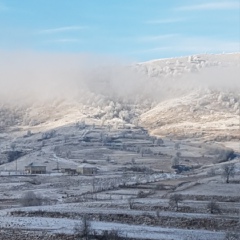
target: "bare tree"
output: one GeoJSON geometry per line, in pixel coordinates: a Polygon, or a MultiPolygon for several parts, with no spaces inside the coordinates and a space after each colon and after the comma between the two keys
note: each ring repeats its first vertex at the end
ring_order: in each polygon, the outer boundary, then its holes
{"type": "Polygon", "coordinates": [[[87,218],[85,214],[82,218],[82,223],[78,224],[75,225],[74,230],[74,231],[77,236],[81,237],[81,239],[84,239],[88,240],[90,236],[91,231],[90,229],[91,225],[88,219],[87,218]]]}
{"type": "Polygon", "coordinates": [[[175,208],[177,212],[179,208],[179,203],[183,201],[183,198],[181,194],[174,194],[170,196],[169,201],[169,206],[174,209],[175,208]]]}
{"type": "Polygon", "coordinates": [[[14,151],[16,147],[16,143],[14,142],[13,141],[10,145],[10,146],[12,150],[13,151],[14,151]]]}
{"type": "Polygon", "coordinates": [[[220,207],[218,203],[216,201],[212,200],[207,204],[207,210],[212,214],[216,214],[214,213],[218,214],[221,213],[220,207]]]}
{"type": "Polygon", "coordinates": [[[66,135],[64,135],[64,143],[66,143],[68,139],[68,136],[66,135]]]}
{"type": "Polygon", "coordinates": [[[178,166],[180,161],[179,160],[179,159],[176,155],[174,158],[173,156],[171,160],[172,166],[173,167],[178,166]]]}
{"type": "Polygon", "coordinates": [[[181,153],[180,152],[176,152],[176,155],[178,158],[181,157],[181,153]]]}
{"type": "Polygon", "coordinates": [[[180,143],[178,142],[177,141],[174,145],[175,150],[181,149],[180,148],[180,143]]]}
{"type": "Polygon", "coordinates": [[[155,136],[151,136],[153,137],[150,137],[150,140],[152,141],[153,145],[157,139],[155,136]]]}
{"type": "Polygon", "coordinates": [[[130,210],[131,209],[135,208],[134,207],[134,202],[132,198],[129,198],[128,201],[130,210]]]}
{"type": "Polygon", "coordinates": [[[32,135],[31,130],[29,130],[28,129],[27,134],[28,137],[32,135]]]}
{"type": "Polygon", "coordinates": [[[66,156],[68,159],[71,158],[71,151],[69,149],[66,153],[66,156]]]}
{"type": "Polygon", "coordinates": [[[230,177],[234,177],[235,175],[235,169],[236,167],[234,163],[230,163],[230,164],[223,165],[222,170],[223,170],[222,175],[222,177],[226,179],[226,183],[229,183],[229,179],[230,177]]]}

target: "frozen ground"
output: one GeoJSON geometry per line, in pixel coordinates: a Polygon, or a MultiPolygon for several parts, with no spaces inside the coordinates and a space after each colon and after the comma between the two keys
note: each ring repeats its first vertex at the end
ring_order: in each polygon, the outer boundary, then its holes
{"type": "MultiPolygon", "coordinates": [[[[87,87],[81,90],[78,97],[62,99],[58,98],[47,101],[28,103],[22,106],[2,102],[0,109],[0,227],[14,238],[14,229],[37,232],[42,231],[49,235],[59,233],[68,234],[60,239],[74,238],[74,228],[87,216],[91,229],[102,235],[104,230],[116,230],[123,239],[194,240],[225,240],[225,233],[239,231],[239,184],[240,180],[239,145],[239,82],[237,78],[239,69],[239,53],[218,55],[202,55],[152,61],[131,66],[131,77],[135,76],[132,71],[137,74],[133,81],[129,78],[123,79],[120,84],[113,70],[111,77],[107,75],[100,81],[86,82],[87,87]],[[68,174],[64,169],[76,170],[82,164],[92,167],[98,171],[93,175],[68,174]],[[235,164],[235,178],[231,176],[229,185],[222,176],[224,165],[228,164],[227,160],[235,164]],[[24,195],[30,191],[34,192],[37,198],[41,200],[41,206],[24,206],[24,195]],[[47,174],[25,174],[25,166],[32,164],[46,166],[47,174]],[[178,205],[179,209],[171,205],[170,199],[173,194],[180,194],[182,198],[178,205]],[[208,206],[213,200],[221,210],[210,213],[208,206]],[[122,88],[119,93],[116,88],[122,88]],[[180,170],[173,166],[180,166],[180,170]],[[139,80],[139,85],[134,81],[139,80]]],[[[22,239],[27,239],[23,232],[22,239]]]]}
{"type": "MultiPolygon", "coordinates": [[[[220,240],[224,239],[224,234],[208,231],[196,231],[188,230],[170,229],[158,227],[153,227],[132,225],[104,222],[90,222],[92,229],[96,231],[112,230],[113,229],[121,232],[120,236],[137,239],[154,239],[158,240],[162,239],[181,240],[190,240],[195,239],[202,240],[211,239],[216,240],[220,240]]],[[[11,228],[24,230],[25,229],[51,231],[51,232],[60,233],[70,234],[74,232],[74,228],[76,224],[79,224],[79,220],[60,219],[48,218],[29,218],[13,217],[15,218],[7,217],[0,217],[1,227],[6,228],[11,228]]]]}

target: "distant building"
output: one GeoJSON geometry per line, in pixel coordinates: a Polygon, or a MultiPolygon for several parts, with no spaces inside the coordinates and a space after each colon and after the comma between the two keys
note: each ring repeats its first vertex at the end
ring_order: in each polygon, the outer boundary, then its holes
{"type": "Polygon", "coordinates": [[[46,166],[35,165],[34,163],[30,163],[29,165],[25,166],[25,172],[31,174],[46,174],[46,166]]]}
{"type": "Polygon", "coordinates": [[[78,174],[87,175],[93,175],[97,173],[97,168],[92,166],[93,165],[87,164],[81,164],[83,165],[79,165],[76,170],[78,174]]]}

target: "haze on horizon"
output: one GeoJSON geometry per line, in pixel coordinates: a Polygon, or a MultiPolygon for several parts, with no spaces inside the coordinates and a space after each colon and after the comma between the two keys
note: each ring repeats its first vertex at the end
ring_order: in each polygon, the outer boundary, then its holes
{"type": "Polygon", "coordinates": [[[155,59],[193,55],[204,53],[240,52],[240,45],[239,41],[240,31],[239,0],[219,0],[203,1],[197,0],[193,2],[188,0],[179,1],[137,0],[123,2],[119,0],[113,1],[104,0],[100,2],[96,0],[90,1],[83,1],[73,0],[69,2],[58,0],[34,2],[30,0],[22,1],[14,0],[10,1],[0,0],[0,98],[13,100],[17,102],[33,98],[40,99],[45,99],[57,97],[75,97],[89,92],[111,97],[122,98],[151,97],[155,100],[164,99],[167,94],[165,90],[169,88],[182,89],[202,86],[225,87],[234,88],[239,85],[237,78],[239,69],[211,71],[206,71],[198,75],[194,75],[194,81],[191,74],[177,80],[168,78],[164,83],[160,81],[158,85],[146,76],[129,68],[137,62],[155,59]]]}
{"type": "Polygon", "coordinates": [[[2,54],[0,58],[0,98],[2,102],[6,102],[13,101],[17,103],[38,100],[50,100],[56,98],[81,100],[85,95],[87,99],[90,93],[99,96],[104,96],[110,99],[123,100],[134,102],[136,98],[149,99],[158,102],[167,98],[176,97],[176,91],[180,94],[201,88],[209,88],[217,90],[235,90],[240,89],[240,84],[238,76],[240,76],[239,64],[237,64],[236,57],[240,55],[235,55],[235,65],[228,67],[218,67],[202,69],[196,73],[189,73],[178,76],[150,77],[145,73],[136,70],[136,66],[126,62],[116,61],[107,58],[73,54],[56,54],[22,53],[2,54]]]}

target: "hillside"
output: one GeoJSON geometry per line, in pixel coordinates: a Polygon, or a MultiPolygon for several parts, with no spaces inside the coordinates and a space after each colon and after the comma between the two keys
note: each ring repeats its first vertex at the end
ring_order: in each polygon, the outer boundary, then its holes
{"type": "Polygon", "coordinates": [[[202,55],[180,59],[158,60],[141,64],[139,67],[145,69],[146,74],[155,79],[161,79],[161,81],[171,81],[172,86],[170,89],[168,83],[169,99],[162,101],[149,111],[141,115],[141,124],[151,130],[152,135],[165,135],[182,137],[186,138],[193,137],[201,137],[205,139],[220,140],[239,139],[239,104],[240,100],[239,89],[239,79],[240,74],[239,70],[240,54],[228,54],[226,55],[202,55]]]}
{"type": "MultiPolygon", "coordinates": [[[[56,69],[45,74],[48,78],[32,84],[33,78],[28,79],[26,75],[19,75],[19,85],[26,83],[19,94],[18,88],[1,88],[0,93],[9,90],[9,97],[1,93],[0,118],[0,223],[1,230],[0,239],[48,239],[76,240],[83,234],[90,235],[91,239],[125,239],[134,240],[141,239],[158,240],[171,239],[176,240],[197,239],[201,240],[212,239],[220,240],[239,239],[239,189],[240,175],[239,152],[239,54],[224,54],[220,55],[203,55],[172,59],[157,60],[128,66],[92,67],[89,71],[75,79],[71,74],[64,75],[68,69],[63,67],[58,69],[57,76],[62,76],[61,81],[55,75],[56,69]],[[231,172],[226,177],[226,173],[230,168],[231,172]]],[[[9,82],[14,83],[14,79],[9,78],[9,82]]],[[[40,74],[44,68],[34,74],[40,74]]]]}
{"type": "MultiPolygon", "coordinates": [[[[60,80],[53,78],[51,85],[47,84],[47,80],[42,79],[41,83],[43,90],[36,89],[30,84],[26,84],[24,91],[14,93],[14,89],[11,89],[12,97],[1,97],[0,113],[0,129],[3,134],[7,128],[30,129],[39,129],[46,130],[83,120],[100,125],[119,125],[127,123],[144,126],[154,135],[189,138],[187,137],[196,137],[206,139],[229,140],[239,138],[238,130],[239,126],[238,118],[240,97],[239,98],[240,53],[232,54],[208,55],[201,55],[177,58],[157,60],[135,64],[130,67],[121,66],[101,67],[97,66],[83,73],[79,79],[64,78],[60,80]],[[53,90],[52,85],[56,86],[53,90]]],[[[20,84],[28,81],[26,76],[23,81],[21,75],[20,84]]]]}

